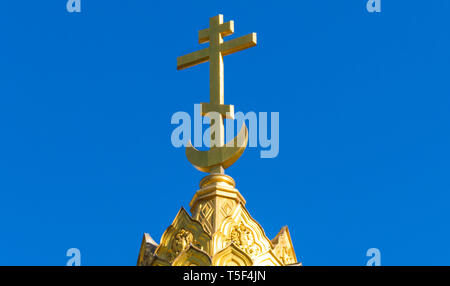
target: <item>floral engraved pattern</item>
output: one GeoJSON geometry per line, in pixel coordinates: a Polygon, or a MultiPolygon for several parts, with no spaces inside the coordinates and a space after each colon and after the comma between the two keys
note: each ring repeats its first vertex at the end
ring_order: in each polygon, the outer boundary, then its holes
{"type": "Polygon", "coordinates": [[[189,231],[182,228],[175,236],[174,241],[173,239],[172,249],[176,257],[176,255],[177,255],[188,248],[190,244],[194,242],[194,238],[192,233],[189,231]]]}
{"type": "Polygon", "coordinates": [[[260,251],[258,247],[255,243],[254,236],[250,229],[245,226],[245,225],[241,223],[238,225],[233,227],[228,241],[231,243],[234,243],[246,253],[250,255],[250,256],[254,256],[258,255],[260,251]]]}
{"type": "Polygon", "coordinates": [[[295,263],[294,259],[291,255],[291,250],[286,233],[283,233],[280,238],[280,241],[278,247],[276,247],[276,251],[275,251],[277,255],[282,261],[285,265],[295,263]]]}

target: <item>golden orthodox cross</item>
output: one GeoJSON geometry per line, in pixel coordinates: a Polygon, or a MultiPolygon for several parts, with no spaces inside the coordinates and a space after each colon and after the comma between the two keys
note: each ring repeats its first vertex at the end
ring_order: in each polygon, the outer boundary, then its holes
{"type": "MultiPolygon", "coordinates": [[[[202,116],[206,115],[210,112],[215,112],[221,116],[218,125],[219,132],[211,133],[211,149],[219,147],[224,147],[224,118],[234,119],[234,109],[233,105],[224,105],[224,68],[223,57],[257,45],[256,33],[252,33],[226,42],[223,41],[223,37],[230,35],[234,33],[234,21],[223,23],[223,14],[210,18],[210,27],[206,29],[199,31],[199,42],[200,44],[209,42],[209,47],[177,58],[177,69],[181,70],[209,61],[210,63],[210,103],[201,103],[202,116]],[[213,137],[218,135],[218,138],[213,137]]],[[[205,153],[205,158],[188,159],[198,168],[203,171],[223,173],[222,167],[227,167],[218,163],[220,160],[225,161],[225,155],[220,152],[210,153],[205,153]],[[201,160],[210,162],[202,164],[210,165],[217,162],[216,166],[211,166],[199,168],[201,160]],[[205,159],[207,154],[209,154],[209,159],[205,159]]],[[[211,118],[211,126],[215,123],[213,118],[211,118]]]]}

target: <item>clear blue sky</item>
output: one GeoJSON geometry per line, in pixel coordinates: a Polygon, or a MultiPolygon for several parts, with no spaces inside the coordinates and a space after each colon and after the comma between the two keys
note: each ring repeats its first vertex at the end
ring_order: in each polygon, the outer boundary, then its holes
{"type": "Polygon", "coordinates": [[[298,258],[306,265],[365,265],[367,248],[380,248],[382,265],[450,265],[450,202],[450,84],[450,0],[382,1],[382,13],[368,14],[365,0],[237,1],[111,1],[82,0],[82,14],[69,14],[65,9],[66,1],[2,1],[0,18],[0,265],[65,265],[67,248],[80,248],[83,265],[135,265],[143,233],[148,231],[157,241],[172,221],[181,206],[187,207],[203,175],[188,163],[183,150],[172,147],[170,118],[175,111],[193,112],[193,104],[208,101],[208,65],[204,64],[185,71],[176,71],[176,57],[198,49],[197,31],[207,27],[209,18],[221,12],[227,20],[235,20],[235,36],[258,32],[258,47],[225,58],[225,101],[240,111],[280,112],[280,153],[276,159],[259,159],[260,148],[251,148],[226,172],[234,177],[252,215],[272,239],[283,225],[289,226],[298,258]]]}

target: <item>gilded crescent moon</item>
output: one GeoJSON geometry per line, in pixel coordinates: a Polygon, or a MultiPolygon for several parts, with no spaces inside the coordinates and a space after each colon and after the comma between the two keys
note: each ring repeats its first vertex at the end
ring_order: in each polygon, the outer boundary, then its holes
{"type": "Polygon", "coordinates": [[[213,166],[221,165],[225,169],[231,166],[242,154],[246,148],[248,141],[248,130],[244,122],[238,135],[224,146],[220,147],[214,147],[207,151],[200,151],[192,146],[191,141],[189,141],[185,151],[186,152],[186,156],[189,161],[194,167],[203,172],[210,172],[213,166]]]}

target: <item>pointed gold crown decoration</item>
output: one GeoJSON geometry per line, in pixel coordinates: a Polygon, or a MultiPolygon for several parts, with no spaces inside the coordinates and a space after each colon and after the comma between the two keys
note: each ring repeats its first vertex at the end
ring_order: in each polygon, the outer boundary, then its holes
{"type": "Polygon", "coordinates": [[[138,266],[271,266],[300,265],[297,261],[288,228],[284,226],[273,240],[269,240],[260,224],[253,219],[245,207],[245,199],[235,187],[235,182],[231,177],[224,174],[224,170],[233,164],[244,153],[248,140],[248,131],[244,122],[238,135],[226,145],[224,137],[224,119],[234,119],[234,106],[224,104],[224,68],[223,57],[257,45],[255,33],[224,42],[223,37],[234,34],[234,21],[223,23],[223,14],[210,18],[210,27],[199,32],[199,44],[209,42],[209,47],[177,58],[178,71],[209,61],[210,65],[210,103],[201,103],[201,115],[211,117],[210,135],[211,139],[210,150],[200,151],[194,148],[190,142],[186,148],[186,157],[199,171],[211,173],[200,181],[200,188],[195,194],[189,205],[192,216],[182,207],[171,225],[164,231],[159,246],[148,234],[144,234],[138,259],[138,266]]]}

